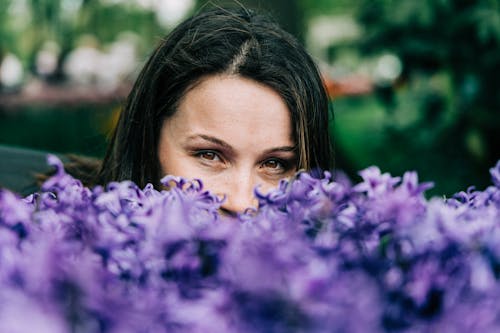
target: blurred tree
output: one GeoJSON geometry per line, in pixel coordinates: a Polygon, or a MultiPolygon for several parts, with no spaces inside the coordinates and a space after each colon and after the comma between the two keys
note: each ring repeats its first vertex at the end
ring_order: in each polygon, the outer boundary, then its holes
{"type": "Polygon", "coordinates": [[[351,14],[356,7],[360,0],[298,0],[302,12],[306,20],[308,20],[316,16],[329,15],[347,14],[351,14]]]}
{"type": "Polygon", "coordinates": [[[44,78],[57,82],[64,80],[62,65],[66,57],[78,44],[81,36],[93,36],[101,48],[112,42],[124,31],[130,31],[136,33],[139,37],[142,54],[148,52],[160,37],[164,35],[165,31],[158,23],[153,9],[143,8],[133,2],[105,2],[97,0],[27,0],[24,4],[15,3],[10,0],[0,0],[0,60],[7,49],[15,53],[22,58],[23,62],[30,71],[36,75],[36,63],[38,53],[48,41],[56,43],[59,49],[57,70],[51,75],[44,78]],[[19,8],[15,17],[10,17],[9,14],[14,5],[19,8]],[[24,25],[18,23],[23,21],[28,23],[24,25]]]}
{"type": "MultiPolygon", "coordinates": [[[[388,108],[401,115],[410,108],[409,103],[415,104],[418,109],[418,116],[412,121],[400,122],[394,121],[398,114],[390,115],[392,121],[387,132],[386,142],[399,143],[401,150],[418,157],[423,167],[437,169],[442,165],[443,171],[453,165],[466,169],[459,173],[464,176],[470,176],[470,170],[480,170],[481,175],[500,158],[500,96],[499,92],[500,58],[500,5],[498,0],[397,0],[362,0],[357,11],[357,18],[364,28],[364,33],[359,45],[362,53],[366,55],[390,52],[398,56],[404,65],[400,83],[405,83],[406,88],[397,94],[396,104],[388,108]]],[[[387,87],[380,86],[379,92],[387,98],[387,87]]]]}
{"type": "MultiPolygon", "coordinates": [[[[6,43],[9,33],[8,35],[7,23],[6,25],[7,19],[7,14],[8,6],[11,4],[6,0],[4,1],[0,1],[0,66],[1,66],[4,56],[7,50],[7,43],[6,43]]],[[[0,80],[0,92],[2,89],[2,83],[0,80]]]]}
{"type": "MultiPolygon", "coordinates": [[[[21,52],[18,41],[21,33],[12,31],[12,25],[21,23],[19,22],[14,22],[12,15],[12,8],[13,4],[14,4],[12,0],[0,0],[0,67],[5,56],[9,53],[13,53],[17,58],[21,56],[21,52]]],[[[0,82],[0,92],[2,89],[2,82],[0,82]]]]}

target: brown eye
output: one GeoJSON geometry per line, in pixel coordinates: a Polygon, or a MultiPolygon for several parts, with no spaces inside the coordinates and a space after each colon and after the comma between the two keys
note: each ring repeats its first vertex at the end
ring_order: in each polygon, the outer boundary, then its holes
{"type": "Polygon", "coordinates": [[[210,161],[215,161],[220,160],[220,159],[217,153],[212,151],[202,151],[198,152],[197,156],[205,160],[210,161]]]}
{"type": "Polygon", "coordinates": [[[264,161],[262,165],[264,167],[270,169],[274,171],[283,170],[285,169],[284,163],[278,160],[274,159],[270,159],[265,161],[264,161]]]}

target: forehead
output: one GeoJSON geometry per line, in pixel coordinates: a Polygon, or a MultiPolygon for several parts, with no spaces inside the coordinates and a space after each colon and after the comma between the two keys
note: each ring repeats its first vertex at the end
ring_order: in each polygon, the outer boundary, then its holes
{"type": "Polygon", "coordinates": [[[250,79],[232,75],[217,75],[204,78],[187,92],[180,102],[177,111],[168,121],[173,126],[187,135],[200,134],[215,135],[222,140],[238,147],[247,149],[256,145],[266,146],[293,145],[291,119],[289,110],[283,99],[276,91],[269,87],[250,79]]]}

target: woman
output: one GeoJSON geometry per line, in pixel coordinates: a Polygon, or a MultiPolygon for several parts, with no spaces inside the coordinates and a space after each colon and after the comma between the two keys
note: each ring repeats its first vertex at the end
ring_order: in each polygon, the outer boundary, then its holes
{"type": "Polygon", "coordinates": [[[131,179],[141,187],[150,182],[159,187],[161,178],[167,174],[202,180],[207,189],[227,197],[222,209],[234,213],[255,205],[252,189],[257,185],[263,191],[276,186],[280,179],[290,177],[298,170],[332,169],[332,153],[328,131],[328,101],[319,73],[312,59],[298,42],[269,19],[245,9],[216,9],[201,13],[183,22],[164,39],[154,52],[139,75],[118,122],[98,176],[98,183],[131,179]]]}

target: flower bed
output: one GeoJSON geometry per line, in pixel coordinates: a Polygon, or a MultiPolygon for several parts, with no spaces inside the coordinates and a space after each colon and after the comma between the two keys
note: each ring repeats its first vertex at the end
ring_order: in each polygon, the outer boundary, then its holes
{"type": "Polygon", "coordinates": [[[332,182],[327,172],[321,180],[302,172],[290,183],[283,181],[278,189],[266,195],[256,192],[261,206],[258,211],[243,214],[234,221],[217,213],[221,200],[203,189],[201,183],[169,177],[163,180],[171,189],[160,192],[149,186],[141,190],[130,182],[114,183],[90,190],[65,173],[59,160],[50,156],[50,163],[57,167],[57,174],[46,182],[39,193],[23,198],[4,190],[0,191],[0,332],[352,332],[491,332],[500,330],[500,320],[497,302],[500,295],[500,162],[490,170],[494,184],[483,191],[470,189],[448,199],[440,198],[424,199],[423,192],[431,185],[419,184],[415,173],[405,173],[402,179],[381,173],[374,167],[361,171],[362,183],[352,186],[346,182],[332,182]]]}

